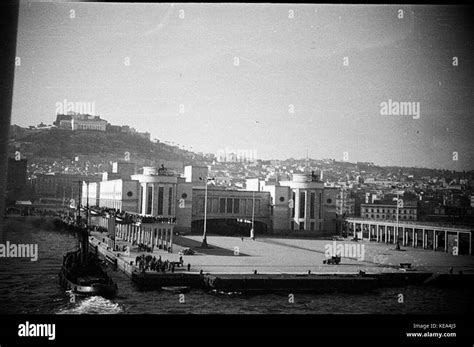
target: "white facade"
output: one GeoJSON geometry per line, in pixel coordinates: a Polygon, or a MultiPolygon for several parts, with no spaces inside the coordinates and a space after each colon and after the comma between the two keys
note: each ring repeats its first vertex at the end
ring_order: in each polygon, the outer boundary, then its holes
{"type": "Polygon", "coordinates": [[[176,204],[177,200],[176,191],[178,178],[175,176],[158,175],[152,168],[144,168],[144,172],[145,173],[131,176],[132,180],[138,181],[140,192],[138,212],[143,215],[154,216],[175,217],[176,213],[176,204]]]}
{"type": "Polygon", "coordinates": [[[139,187],[138,182],[133,180],[127,180],[117,179],[119,180],[104,181],[100,182],[100,193],[99,206],[111,208],[132,212],[137,212],[139,187]]]}
{"type": "Polygon", "coordinates": [[[313,180],[311,174],[294,174],[292,181],[281,181],[279,185],[289,187],[291,190],[291,198],[292,203],[291,214],[290,230],[299,230],[324,231],[324,214],[323,203],[324,183],[313,180]]]}

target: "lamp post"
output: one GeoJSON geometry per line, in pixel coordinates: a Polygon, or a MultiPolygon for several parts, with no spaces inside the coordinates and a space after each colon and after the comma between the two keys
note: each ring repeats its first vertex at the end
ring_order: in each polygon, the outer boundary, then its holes
{"type": "Polygon", "coordinates": [[[88,227],[90,223],[89,222],[89,182],[88,180],[86,181],[87,187],[86,204],[86,224],[88,227]]]}
{"type": "Polygon", "coordinates": [[[340,219],[340,224],[339,228],[340,232],[340,236],[342,236],[343,232],[344,220],[346,214],[345,209],[345,187],[343,186],[341,186],[341,192],[340,190],[341,196],[340,203],[341,201],[340,208],[340,215],[339,213],[340,219]]]}
{"type": "Polygon", "coordinates": [[[253,191],[252,194],[252,221],[250,233],[250,237],[253,241],[254,239],[254,225],[255,207],[255,191],[253,191]]]}
{"type": "Polygon", "coordinates": [[[80,207],[82,204],[82,181],[77,181],[78,185],[78,194],[77,207],[77,211],[76,222],[78,226],[80,225],[81,215],[80,207]]]}
{"type": "Polygon", "coordinates": [[[399,223],[399,195],[397,191],[397,206],[396,213],[397,211],[396,220],[396,230],[395,234],[397,237],[397,244],[398,242],[399,223]]]}
{"type": "Polygon", "coordinates": [[[210,178],[207,176],[204,178],[200,177],[200,180],[204,180],[205,182],[205,192],[204,211],[204,223],[203,238],[201,247],[204,248],[208,248],[207,239],[207,234],[206,236],[207,228],[207,190],[208,183],[210,180],[214,180],[214,178],[210,178]]]}
{"type": "MultiPolygon", "coordinates": [[[[397,196],[395,199],[397,204],[396,213],[396,232],[394,233],[397,238],[397,246],[398,244],[399,242],[398,236],[399,228],[399,208],[403,208],[403,200],[399,198],[400,193],[401,192],[397,191],[397,196]]],[[[397,248],[398,249],[399,245],[397,248]]]]}

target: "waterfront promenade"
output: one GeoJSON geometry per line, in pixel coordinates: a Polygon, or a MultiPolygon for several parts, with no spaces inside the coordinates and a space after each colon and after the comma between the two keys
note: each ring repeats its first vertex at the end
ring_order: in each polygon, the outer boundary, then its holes
{"type": "MultiPolygon", "coordinates": [[[[312,274],[325,273],[353,274],[362,271],[369,273],[400,273],[399,263],[410,263],[415,271],[439,273],[449,273],[452,266],[453,273],[474,273],[474,260],[472,256],[463,255],[455,256],[451,254],[422,249],[403,247],[400,251],[395,249],[395,245],[366,241],[353,242],[347,239],[336,244],[357,244],[364,247],[364,256],[361,260],[343,257],[339,265],[328,265],[322,263],[326,259],[325,252],[326,246],[334,244],[332,240],[297,239],[273,237],[264,237],[253,240],[247,238],[219,236],[207,236],[209,249],[200,248],[202,236],[174,236],[173,254],[155,247],[152,253],[148,253],[157,258],[161,256],[162,260],[179,261],[179,251],[185,248],[191,248],[197,253],[193,255],[183,255],[184,267],[175,268],[176,273],[187,272],[187,263],[191,264],[190,273],[199,273],[199,272],[215,274],[248,274],[256,271],[262,274],[306,273],[310,270],[312,274]]],[[[115,243],[120,246],[127,245],[131,247],[130,256],[121,251],[119,258],[124,259],[127,263],[134,262],[138,255],[147,254],[128,242],[118,239],[115,243]]],[[[103,241],[107,234],[93,232],[92,235],[96,240],[103,241]]]]}

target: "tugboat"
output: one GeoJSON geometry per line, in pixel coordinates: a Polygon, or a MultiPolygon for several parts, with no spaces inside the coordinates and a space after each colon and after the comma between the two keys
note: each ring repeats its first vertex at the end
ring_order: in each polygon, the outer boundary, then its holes
{"type": "Polygon", "coordinates": [[[98,295],[109,298],[115,296],[118,289],[117,285],[107,273],[97,255],[89,252],[88,227],[80,223],[80,216],[78,216],[76,224],[69,227],[76,231],[79,238],[80,249],[68,253],[64,256],[61,270],[59,274],[59,280],[61,285],[65,288],[71,290],[74,294],[89,295],[98,295]]]}

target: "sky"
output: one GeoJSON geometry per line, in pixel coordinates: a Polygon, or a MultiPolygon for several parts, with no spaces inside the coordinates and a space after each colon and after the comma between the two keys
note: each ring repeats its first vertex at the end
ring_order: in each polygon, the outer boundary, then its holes
{"type": "Polygon", "coordinates": [[[378,165],[395,165],[460,170],[474,170],[474,120],[473,41],[470,9],[452,6],[387,5],[205,4],[127,4],[23,2],[20,7],[12,119],[12,124],[23,126],[52,123],[56,119],[57,102],[93,102],[97,114],[112,124],[131,126],[151,133],[151,137],[181,145],[196,152],[248,151],[263,159],[309,158],[373,162],[378,165]],[[388,115],[382,111],[382,105],[391,101],[391,105],[402,102],[419,107],[419,115],[414,114],[415,108],[398,115],[393,107],[388,115]]]}

